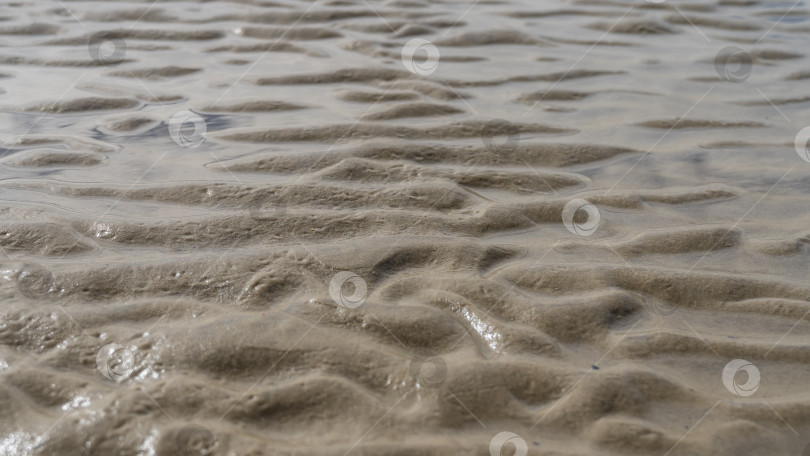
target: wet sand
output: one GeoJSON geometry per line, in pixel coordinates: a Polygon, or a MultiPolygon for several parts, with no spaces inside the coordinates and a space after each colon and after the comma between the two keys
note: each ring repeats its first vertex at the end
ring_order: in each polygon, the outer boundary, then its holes
{"type": "Polygon", "coordinates": [[[729,0],[711,2],[594,0],[445,2],[394,0],[143,2],[13,2],[0,11],[0,455],[325,455],[810,455],[810,246],[810,71],[810,10],[806,4],[729,0]]]}

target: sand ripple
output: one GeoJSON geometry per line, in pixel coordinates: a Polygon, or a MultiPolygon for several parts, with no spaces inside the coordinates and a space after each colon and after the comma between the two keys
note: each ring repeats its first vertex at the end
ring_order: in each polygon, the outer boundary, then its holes
{"type": "Polygon", "coordinates": [[[11,456],[94,455],[486,455],[502,430],[511,433],[502,455],[805,455],[810,438],[810,375],[808,154],[800,145],[809,114],[806,6],[741,0],[704,2],[604,0],[448,2],[414,0],[362,1],[223,0],[175,2],[7,2],[0,14],[0,115],[0,360],[0,453],[11,456]]]}

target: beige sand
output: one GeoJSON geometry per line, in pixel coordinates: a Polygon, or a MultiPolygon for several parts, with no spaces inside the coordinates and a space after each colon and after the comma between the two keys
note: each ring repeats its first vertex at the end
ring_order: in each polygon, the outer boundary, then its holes
{"type": "Polygon", "coordinates": [[[810,198],[808,36],[810,12],[805,4],[726,0],[708,2],[621,0],[435,2],[423,0],[276,0],[56,2],[25,0],[0,7],[0,411],[0,454],[12,456],[511,455],[810,455],[810,198]]]}

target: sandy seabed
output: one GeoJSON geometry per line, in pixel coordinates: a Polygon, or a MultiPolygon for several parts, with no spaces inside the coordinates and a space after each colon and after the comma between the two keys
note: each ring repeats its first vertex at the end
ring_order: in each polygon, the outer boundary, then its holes
{"type": "Polygon", "coordinates": [[[452,1],[403,0],[27,1],[0,4],[0,454],[9,456],[514,455],[810,455],[810,150],[810,6],[803,2],[638,0],[452,1]]]}

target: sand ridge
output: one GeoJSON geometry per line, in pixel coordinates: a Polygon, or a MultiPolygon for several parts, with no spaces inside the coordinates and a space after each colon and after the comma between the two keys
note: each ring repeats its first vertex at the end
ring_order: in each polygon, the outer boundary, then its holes
{"type": "Polygon", "coordinates": [[[0,452],[11,456],[462,455],[802,455],[810,443],[810,362],[808,152],[799,147],[810,112],[806,6],[741,0],[701,2],[604,0],[448,2],[413,0],[221,0],[177,2],[10,2],[0,14],[0,116],[0,347],[0,452]]]}

